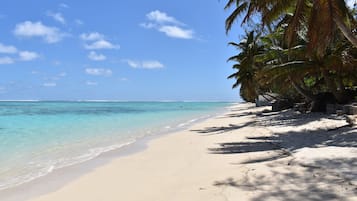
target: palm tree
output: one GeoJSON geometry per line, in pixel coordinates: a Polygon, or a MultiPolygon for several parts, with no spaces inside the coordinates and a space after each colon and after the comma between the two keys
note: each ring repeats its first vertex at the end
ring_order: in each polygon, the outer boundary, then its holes
{"type": "Polygon", "coordinates": [[[266,4],[260,0],[228,0],[228,1],[224,9],[227,10],[234,6],[235,4],[235,8],[234,10],[226,20],[225,25],[226,33],[228,33],[232,27],[233,23],[237,21],[238,17],[244,13],[245,13],[245,15],[242,21],[242,24],[247,23],[254,14],[261,12],[266,12],[267,8],[266,9],[266,4]]]}
{"type": "Polygon", "coordinates": [[[259,64],[255,61],[254,57],[259,54],[260,54],[263,48],[259,43],[258,39],[260,35],[255,35],[253,31],[247,33],[243,40],[238,44],[233,42],[229,43],[231,45],[237,48],[241,52],[237,55],[233,56],[228,59],[228,61],[233,61],[237,63],[233,65],[233,69],[238,71],[228,76],[228,80],[233,78],[237,80],[233,85],[233,89],[240,85],[240,94],[242,98],[246,101],[250,102],[254,102],[258,95],[259,91],[259,87],[256,81],[256,73],[259,69],[259,64]]]}
{"type": "Polygon", "coordinates": [[[323,56],[326,50],[331,43],[336,34],[335,30],[338,28],[349,41],[357,48],[357,39],[352,32],[352,28],[347,25],[347,21],[353,22],[354,20],[348,9],[344,0],[297,0],[295,4],[295,10],[286,33],[287,39],[288,44],[291,45],[294,41],[297,32],[301,30],[304,26],[306,24],[308,30],[307,35],[309,40],[309,44],[308,48],[311,50],[316,50],[317,56],[323,56]]]}
{"type": "Polygon", "coordinates": [[[317,55],[322,56],[334,37],[336,28],[338,28],[349,41],[357,48],[357,38],[352,32],[352,26],[354,25],[355,21],[346,5],[345,0],[259,0],[229,0],[225,7],[226,10],[234,5],[237,7],[226,20],[226,31],[228,32],[231,28],[232,24],[236,21],[241,14],[245,13],[242,23],[244,23],[254,15],[258,13],[261,15],[263,25],[272,23],[276,19],[280,18],[286,14],[290,14],[292,16],[288,23],[289,25],[286,31],[286,38],[289,46],[292,46],[296,38],[296,33],[307,28],[307,33],[309,40],[309,49],[316,50],[317,55]]]}
{"type": "Polygon", "coordinates": [[[299,36],[295,46],[287,49],[282,42],[283,34],[283,29],[279,26],[273,33],[265,36],[262,39],[265,48],[262,54],[256,56],[256,61],[264,64],[259,72],[257,82],[267,83],[277,81],[285,84],[278,89],[280,94],[288,85],[293,86],[296,91],[310,101],[314,101],[318,98],[320,93],[331,93],[338,103],[345,103],[351,100],[351,89],[357,84],[355,75],[356,71],[355,66],[357,66],[357,48],[354,48],[341,34],[337,34],[329,47],[323,57],[315,56],[308,58],[305,57],[306,47],[306,38],[299,36]]]}
{"type": "Polygon", "coordinates": [[[316,68],[311,62],[307,61],[305,56],[306,48],[306,42],[300,39],[298,44],[295,46],[290,48],[286,48],[283,41],[284,35],[284,28],[279,27],[271,33],[266,35],[261,38],[264,46],[264,51],[255,57],[256,61],[263,64],[257,76],[257,81],[262,85],[268,85],[273,90],[272,92],[278,93],[286,99],[292,99],[297,96],[296,92],[302,96],[309,100],[313,100],[314,98],[312,91],[306,87],[303,81],[306,76],[316,73],[316,68]],[[293,89],[295,93],[291,91],[293,89]]]}

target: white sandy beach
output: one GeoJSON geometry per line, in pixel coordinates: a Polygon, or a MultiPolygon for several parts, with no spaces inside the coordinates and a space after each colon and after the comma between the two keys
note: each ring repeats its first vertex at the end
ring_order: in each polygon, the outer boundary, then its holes
{"type": "Polygon", "coordinates": [[[246,200],[357,200],[357,129],[348,127],[336,128],[346,125],[345,121],[338,117],[333,117],[320,114],[297,114],[291,111],[283,111],[279,113],[261,113],[269,107],[256,108],[251,104],[237,104],[231,108],[230,112],[218,117],[212,118],[193,126],[187,130],[164,136],[148,142],[148,149],[131,155],[120,157],[68,183],[56,190],[32,199],[32,201],[117,201],[121,200],[130,201],[209,201],[246,200]]]}

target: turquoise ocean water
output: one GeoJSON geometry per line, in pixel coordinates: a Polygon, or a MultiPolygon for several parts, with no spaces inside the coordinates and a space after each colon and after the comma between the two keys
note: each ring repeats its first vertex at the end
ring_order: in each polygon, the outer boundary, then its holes
{"type": "Polygon", "coordinates": [[[80,163],[94,158],[105,152],[117,149],[134,142],[141,137],[168,132],[182,128],[199,120],[215,115],[231,104],[228,103],[194,102],[0,102],[0,190],[10,188],[46,175],[57,169],[80,163]]]}

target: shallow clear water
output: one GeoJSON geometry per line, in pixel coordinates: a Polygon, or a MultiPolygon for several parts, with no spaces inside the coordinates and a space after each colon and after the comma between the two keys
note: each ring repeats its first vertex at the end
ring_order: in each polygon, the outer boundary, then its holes
{"type": "Polygon", "coordinates": [[[92,159],[104,152],[116,149],[131,143],[143,136],[167,132],[183,127],[198,120],[215,114],[230,104],[227,103],[168,102],[0,102],[0,190],[15,186],[45,175],[56,169],[83,162],[92,159]]]}

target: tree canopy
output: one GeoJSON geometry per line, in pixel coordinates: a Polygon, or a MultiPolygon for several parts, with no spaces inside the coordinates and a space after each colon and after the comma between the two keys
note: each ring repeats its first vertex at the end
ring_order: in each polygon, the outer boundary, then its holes
{"type": "Polygon", "coordinates": [[[270,92],[277,93],[282,98],[295,102],[316,103],[328,97],[330,102],[344,104],[352,101],[356,98],[357,80],[357,63],[356,10],[347,7],[345,0],[228,0],[225,9],[234,8],[226,20],[226,32],[228,33],[236,22],[253,24],[255,28],[247,31],[238,44],[233,42],[229,44],[237,48],[238,54],[227,60],[235,62],[232,67],[237,71],[228,77],[236,80],[234,87],[240,86],[240,94],[244,100],[254,102],[258,95],[270,92]],[[252,20],[252,18],[259,19],[261,20],[252,20]]]}

